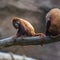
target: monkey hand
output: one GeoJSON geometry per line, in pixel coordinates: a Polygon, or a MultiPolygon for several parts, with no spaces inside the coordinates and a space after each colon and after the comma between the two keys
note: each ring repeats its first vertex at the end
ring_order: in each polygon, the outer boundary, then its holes
{"type": "Polygon", "coordinates": [[[36,33],[35,36],[40,36],[41,47],[43,45],[44,41],[44,37],[45,37],[47,36],[43,33],[36,33]]]}

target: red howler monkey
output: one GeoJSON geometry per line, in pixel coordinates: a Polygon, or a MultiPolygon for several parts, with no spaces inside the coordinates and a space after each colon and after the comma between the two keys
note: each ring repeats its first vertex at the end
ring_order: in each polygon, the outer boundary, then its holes
{"type": "Polygon", "coordinates": [[[60,9],[58,8],[53,8],[55,9],[52,9],[47,13],[46,18],[46,35],[52,36],[50,35],[55,36],[59,34],[60,34],[60,9]]]}
{"type": "Polygon", "coordinates": [[[32,23],[30,23],[24,19],[16,17],[15,16],[12,20],[13,26],[17,29],[18,29],[16,36],[16,37],[25,36],[40,36],[41,38],[45,37],[45,34],[41,33],[36,33],[34,27],[30,24],[32,23]]]}

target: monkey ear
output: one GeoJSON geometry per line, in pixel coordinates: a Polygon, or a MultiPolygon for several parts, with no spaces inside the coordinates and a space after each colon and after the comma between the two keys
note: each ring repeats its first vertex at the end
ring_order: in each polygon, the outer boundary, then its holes
{"type": "Polygon", "coordinates": [[[13,24],[13,26],[17,29],[19,29],[19,25],[20,26],[19,22],[14,21],[13,24]]]}

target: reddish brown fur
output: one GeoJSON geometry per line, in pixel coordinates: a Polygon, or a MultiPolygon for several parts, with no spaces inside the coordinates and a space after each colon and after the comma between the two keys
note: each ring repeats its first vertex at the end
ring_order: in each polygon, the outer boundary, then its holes
{"type": "Polygon", "coordinates": [[[50,21],[50,26],[48,23],[48,28],[47,31],[49,32],[46,32],[51,34],[49,35],[56,35],[60,34],[60,9],[56,8],[53,9],[52,9],[47,13],[47,17],[46,20],[49,19],[51,19],[46,22],[49,23],[47,22],[50,21]]]}
{"type": "MultiPolygon", "coordinates": [[[[24,35],[23,36],[25,35],[26,36],[39,36],[44,37],[46,35],[42,33],[35,33],[35,31],[34,27],[31,25],[32,24],[27,21],[21,18],[16,17],[15,16],[12,20],[13,23],[14,21],[19,22],[24,29],[23,29],[21,33],[17,32],[17,37],[24,35]],[[22,33],[24,30],[24,34],[22,33]]],[[[22,29],[16,28],[20,31],[22,29]]]]}

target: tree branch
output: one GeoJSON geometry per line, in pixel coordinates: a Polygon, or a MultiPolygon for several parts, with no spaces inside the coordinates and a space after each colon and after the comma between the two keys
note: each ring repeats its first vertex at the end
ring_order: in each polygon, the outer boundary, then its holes
{"type": "Polygon", "coordinates": [[[56,37],[50,37],[48,36],[44,37],[44,40],[41,40],[40,36],[28,37],[21,37],[14,39],[12,35],[11,37],[10,37],[3,39],[0,40],[0,48],[7,47],[14,45],[19,45],[23,46],[28,45],[38,45],[51,43],[55,42],[60,41],[60,36],[56,37]]]}

